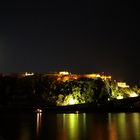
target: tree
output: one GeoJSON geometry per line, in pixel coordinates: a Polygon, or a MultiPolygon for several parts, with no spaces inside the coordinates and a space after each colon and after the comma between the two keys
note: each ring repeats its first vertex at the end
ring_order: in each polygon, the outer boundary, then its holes
{"type": "Polygon", "coordinates": [[[106,83],[100,78],[99,78],[94,81],[95,83],[94,96],[93,97],[95,101],[95,103],[103,103],[107,101],[110,96],[110,93],[109,88],[108,88],[106,83]]]}

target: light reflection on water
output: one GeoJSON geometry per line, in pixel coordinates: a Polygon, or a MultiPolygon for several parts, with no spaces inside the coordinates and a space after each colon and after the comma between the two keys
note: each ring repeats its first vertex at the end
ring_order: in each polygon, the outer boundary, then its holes
{"type": "Polygon", "coordinates": [[[140,140],[140,113],[73,113],[67,114],[65,113],[61,114],[41,112],[35,112],[37,113],[25,114],[27,113],[17,114],[2,114],[0,117],[0,138],[2,138],[5,140],[12,140],[10,139],[19,140],[48,140],[46,139],[53,140],[86,140],[84,139],[93,140],[140,140]]]}
{"type": "Polygon", "coordinates": [[[94,114],[90,114],[83,113],[79,114],[57,114],[56,123],[58,129],[55,131],[57,136],[57,139],[60,140],[71,140],[75,139],[78,140],[85,139],[108,140],[139,140],[140,138],[140,114],[138,113],[108,113],[94,114]]]}
{"type": "Polygon", "coordinates": [[[40,136],[41,131],[42,119],[42,112],[37,112],[36,117],[36,134],[37,140],[40,136]]]}
{"type": "Polygon", "coordinates": [[[117,139],[126,140],[139,140],[140,138],[140,113],[118,113],[114,114],[110,113],[108,114],[109,118],[109,130],[108,134],[110,135],[110,140],[119,140],[117,139]]]}
{"type": "MultiPolygon", "coordinates": [[[[78,114],[62,114],[62,117],[61,114],[57,114],[57,120],[59,127],[59,132],[58,134],[61,138],[60,139],[64,140],[68,138],[70,139],[74,139],[78,140],[80,135],[80,133],[79,126],[81,122],[79,121],[82,121],[82,125],[85,125],[85,113],[84,115],[78,114]],[[61,120],[62,118],[62,122],[61,120]]],[[[87,126],[83,127],[81,128],[87,128],[85,127],[87,126]]]]}

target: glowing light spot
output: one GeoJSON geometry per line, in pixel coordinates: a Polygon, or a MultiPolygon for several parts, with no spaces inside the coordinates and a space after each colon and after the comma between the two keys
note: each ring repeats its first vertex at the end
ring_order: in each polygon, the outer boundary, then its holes
{"type": "Polygon", "coordinates": [[[42,110],[41,109],[37,109],[36,112],[38,113],[42,113],[42,110]]]}
{"type": "Polygon", "coordinates": [[[72,97],[69,101],[69,104],[72,105],[76,104],[76,99],[75,101],[72,97]]]}
{"type": "Polygon", "coordinates": [[[100,74],[97,74],[96,77],[101,77],[100,74]]]}
{"type": "Polygon", "coordinates": [[[129,84],[128,86],[125,82],[117,82],[118,87],[125,88],[129,88],[129,84]]]}
{"type": "Polygon", "coordinates": [[[137,97],[139,95],[137,94],[134,92],[133,91],[130,95],[130,97],[137,97]]]}
{"type": "Polygon", "coordinates": [[[78,104],[79,103],[77,99],[73,99],[73,96],[71,95],[67,95],[65,98],[64,103],[63,101],[62,106],[71,105],[78,104]]]}
{"type": "Polygon", "coordinates": [[[35,73],[31,73],[25,72],[25,76],[33,76],[34,74],[35,73]]]}
{"type": "Polygon", "coordinates": [[[58,73],[61,75],[69,75],[69,72],[65,71],[62,71],[58,73]]]}
{"type": "Polygon", "coordinates": [[[123,96],[120,95],[116,97],[118,100],[121,99],[123,99],[123,96]]]}

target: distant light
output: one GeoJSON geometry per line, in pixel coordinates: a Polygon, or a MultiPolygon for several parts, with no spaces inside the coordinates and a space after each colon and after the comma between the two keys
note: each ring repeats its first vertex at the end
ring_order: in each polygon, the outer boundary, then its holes
{"type": "Polygon", "coordinates": [[[35,74],[33,73],[25,72],[25,76],[33,76],[35,74]]]}
{"type": "Polygon", "coordinates": [[[96,77],[101,77],[100,74],[97,74],[96,77]]]}
{"type": "Polygon", "coordinates": [[[79,114],[79,111],[74,112],[77,114],[79,114]]]}
{"type": "Polygon", "coordinates": [[[107,77],[110,79],[113,77],[109,76],[107,77]]]}
{"type": "Polygon", "coordinates": [[[62,71],[58,73],[61,75],[69,75],[69,72],[65,71],[62,71]]]}
{"type": "Polygon", "coordinates": [[[128,86],[125,82],[117,82],[118,87],[125,88],[129,88],[129,84],[128,86]]]}
{"type": "Polygon", "coordinates": [[[100,78],[104,80],[108,80],[106,79],[111,80],[111,76],[107,76],[98,74],[84,74],[84,77],[95,79],[96,78],[100,78]]]}
{"type": "Polygon", "coordinates": [[[110,98],[106,99],[109,101],[110,101],[110,98]]]}
{"type": "Polygon", "coordinates": [[[40,109],[37,109],[36,111],[37,113],[41,113],[44,112],[40,109]]]}

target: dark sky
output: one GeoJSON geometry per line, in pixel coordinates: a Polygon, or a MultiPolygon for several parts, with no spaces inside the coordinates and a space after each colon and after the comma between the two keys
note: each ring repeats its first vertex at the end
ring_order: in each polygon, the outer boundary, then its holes
{"type": "Polygon", "coordinates": [[[82,1],[71,0],[64,3],[59,1],[47,2],[39,2],[25,3],[25,1],[21,2],[1,3],[0,6],[0,72],[5,73],[26,71],[41,72],[46,72],[63,70],[67,70],[73,73],[80,73],[103,72],[110,74],[116,79],[119,80],[133,82],[140,82],[140,77],[139,44],[139,33],[138,29],[139,23],[138,24],[139,16],[138,5],[132,1],[107,1],[100,0],[82,1]]]}

